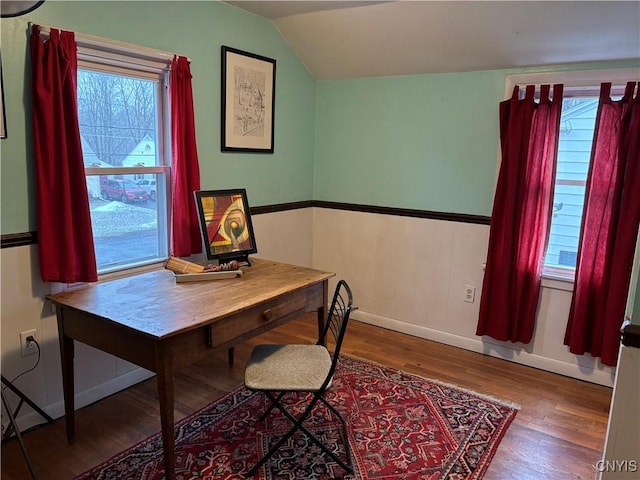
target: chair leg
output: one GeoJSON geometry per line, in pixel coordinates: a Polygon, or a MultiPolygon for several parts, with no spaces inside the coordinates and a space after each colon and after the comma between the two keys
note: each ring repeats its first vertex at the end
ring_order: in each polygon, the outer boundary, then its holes
{"type": "Polygon", "coordinates": [[[228,362],[229,366],[233,366],[234,362],[234,347],[230,347],[229,349],[228,347],[228,362]]]}
{"type": "Polygon", "coordinates": [[[325,445],[310,431],[301,423],[307,418],[297,419],[285,409],[278,407],[289,420],[293,422],[294,426],[290,431],[285,440],[287,439],[298,429],[302,430],[308,437],[315,444],[328,455],[345,470],[349,473],[353,473],[352,467],[346,427],[344,420],[340,414],[332,408],[333,411],[337,414],[339,419],[341,422],[341,431],[343,438],[343,442],[345,446],[345,450],[347,462],[345,462],[325,445]]]}
{"type": "Polygon", "coordinates": [[[345,452],[349,469],[345,468],[349,473],[353,473],[352,468],[351,456],[350,445],[348,439],[348,434],[347,425],[346,421],[340,412],[323,397],[320,397],[320,399],[334,414],[339,420],[341,424],[342,435],[343,437],[343,442],[345,446],[345,452]]]}
{"type": "Polygon", "coordinates": [[[287,411],[279,401],[285,393],[281,391],[276,399],[270,392],[264,392],[272,403],[268,411],[277,408],[293,423],[293,427],[283,436],[279,440],[260,460],[247,474],[253,477],[260,467],[265,464],[276,451],[294,434],[296,430],[301,430],[314,443],[344,469],[347,473],[353,473],[350,450],[347,433],[346,424],[343,418],[335,408],[327,403],[325,399],[319,394],[314,395],[313,399],[299,418],[294,417],[291,413],[287,411]],[[322,400],[337,416],[341,423],[341,429],[347,462],[345,462],[325,445],[311,432],[302,424],[311,413],[318,400],[322,400]]]}
{"type": "MultiPolygon", "coordinates": [[[[272,399],[270,405],[261,416],[258,421],[263,421],[276,406],[276,404],[272,399]]],[[[286,392],[280,392],[277,398],[277,403],[279,403],[286,392]]]]}
{"type": "Polygon", "coordinates": [[[248,476],[252,477],[256,474],[260,467],[266,463],[271,457],[295,432],[296,428],[294,427],[285,434],[258,462],[257,464],[252,467],[248,473],[248,476]]]}

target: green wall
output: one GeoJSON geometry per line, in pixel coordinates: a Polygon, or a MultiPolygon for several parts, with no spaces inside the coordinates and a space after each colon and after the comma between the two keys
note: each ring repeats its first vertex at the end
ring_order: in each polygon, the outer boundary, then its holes
{"type": "Polygon", "coordinates": [[[315,120],[315,81],[270,21],[219,2],[157,1],[149,2],[49,1],[29,15],[1,20],[1,45],[8,138],[0,141],[1,162],[0,214],[2,234],[35,231],[37,227],[34,205],[31,123],[29,101],[28,21],[183,54],[191,59],[198,148],[201,170],[201,186],[206,189],[245,187],[251,204],[256,206],[312,199],[315,120]],[[230,46],[262,55],[277,60],[276,77],[275,151],[274,155],[225,153],[220,152],[220,45],[230,46]]]}
{"type": "Polygon", "coordinates": [[[464,74],[439,74],[318,82],[316,158],[314,180],[314,199],[482,215],[490,215],[498,160],[498,137],[497,112],[504,90],[504,74],[498,70],[464,74]]]}
{"type": "Polygon", "coordinates": [[[548,71],[638,67],[637,61],[569,65],[530,69],[485,71],[329,81],[317,82],[316,144],[314,199],[455,213],[491,215],[499,152],[498,105],[504,99],[505,79],[508,74],[535,73],[548,71]]]}

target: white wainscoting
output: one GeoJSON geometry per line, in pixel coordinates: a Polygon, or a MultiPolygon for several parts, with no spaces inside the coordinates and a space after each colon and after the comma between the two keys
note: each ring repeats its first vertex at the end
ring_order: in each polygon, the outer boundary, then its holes
{"type": "Polygon", "coordinates": [[[345,278],[354,290],[355,302],[360,309],[353,314],[355,319],[405,333],[599,384],[612,387],[615,369],[603,365],[589,355],[577,356],[570,353],[563,342],[572,293],[563,289],[543,288],[539,305],[536,328],[532,342],[527,345],[504,342],[475,335],[489,231],[489,226],[483,225],[319,208],[314,208],[313,267],[338,272],[337,278],[345,278]],[[466,284],[476,287],[475,302],[465,302],[466,284]]]}

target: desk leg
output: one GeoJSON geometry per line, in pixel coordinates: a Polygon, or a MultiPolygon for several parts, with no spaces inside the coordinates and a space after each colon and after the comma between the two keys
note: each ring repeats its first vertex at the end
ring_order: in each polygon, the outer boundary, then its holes
{"type": "Polygon", "coordinates": [[[175,480],[175,444],[174,421],[174,392],[173,371],[171,361],[163,353],[162,347],[156,349],[156,362],[157,384],[160,409],[161,427],[163,443],[163,447],[165,474],[165,480],[175,480]]]}
{"type": "Polygon", "coordinates": [[[57,309],[57,319],[62,371],[63,389],[66,429],[68,443],[71,444],[75,442],[75,416],[74,393],[74,340],[65,335],[63,317],[65,309],[59,306],[57,309]]]}
{"type": "MultiPolygon", "coordinates": [[[[328,282],[326,279],[323,283],[323,296],[322,305],[317,311],[318,333],[318,339],[322,335],[327,318],[328,314],[328,304],[329,300],[328,291],[328,282]]],[[[326,345],[326,339],[322,339],[322,343],[326,345]]]]}

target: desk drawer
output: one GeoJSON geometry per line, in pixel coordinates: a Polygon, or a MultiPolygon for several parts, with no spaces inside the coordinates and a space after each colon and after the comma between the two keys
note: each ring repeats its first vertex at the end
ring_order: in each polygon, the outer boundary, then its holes
{"type": "Polygon", "coordinates": [[[322,289],[320,285],[320,288],[314,288],[288,295],[262,304],[243,312],[215,323],[211,327],[211,346],[216,347],[236,339],[240,340],[261,333],[285,321],[321,307],[322,301],[322,289]]]}

